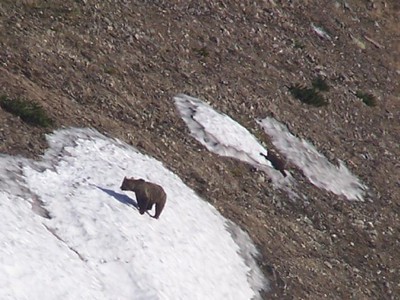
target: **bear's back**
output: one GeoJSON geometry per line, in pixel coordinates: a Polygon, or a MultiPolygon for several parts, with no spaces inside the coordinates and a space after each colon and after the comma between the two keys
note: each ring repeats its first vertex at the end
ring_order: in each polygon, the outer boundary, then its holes
{"type": "Polygon", "coordinates": [[[145,182],[144,186],[145,192],[148,198],[154,200],[160,199],[159,200],[166,198],[166,194],[163,188],[159,185],[154,183],[146,182],[145,182]]]}

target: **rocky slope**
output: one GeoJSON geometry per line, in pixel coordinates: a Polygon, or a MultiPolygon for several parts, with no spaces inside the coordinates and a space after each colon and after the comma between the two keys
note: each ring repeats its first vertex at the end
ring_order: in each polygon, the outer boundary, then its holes
{"type": "Polygon", "coordinates": [[[0,153],[38,157],[46,147],[44,134],[52,129],[67,126],[93,127],[104,133],[121,139],[159,159],[201,195],[250,234],[261,252],[260,264],[272,283],[272,289],[264,298],[311,299],[331,298],[344,299],[394,299],[400,296],[400,256],[398,252],[400,245],[400,148],[400,29],[398,25],[400,6],[398,1],[337,0],[277,1],[199,1],[55,0],[2,0],[0,4],[0,96],[39,102],[55,121],[53,128],[34,127],[0,108],[0,153]],[[292,201],[283,191],[275,190],[263,173],[233,159],[217,157],[194,140],[175,109],[172,97],[183,92],[207,101],[248,128],[269,147],[271,142],[255,123],[256,118],[271,116],[287,125],[292,133],[308,140],[333,162],[341,159],[370,189],[364,202],[351,202],[312,186],[296,168],[289,169],[309,198],[305,201],[292,201]],[[301,103],[289,93],[288,87],[294,84],[309,85],[318,76],[325,78],[331,89],[324,96],[330,104],[318,108],[301,103]],[[367,106],[355,95],[358,91],[370,93],[376,98],[376,107],[367,106]]]}

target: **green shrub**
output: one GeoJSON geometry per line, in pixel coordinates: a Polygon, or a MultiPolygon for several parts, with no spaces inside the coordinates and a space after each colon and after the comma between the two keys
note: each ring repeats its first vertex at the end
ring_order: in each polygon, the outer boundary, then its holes
{"type": "Polygon", "coordinates": [[[116,68],[112,66],[104,65],[103,68],[104,72],[109,75],[115,75],[117,73],[117,69],[116,68]]]}
{"type": "Polygon", "coordinates": [[[296,84],[296,85],[288,87],[289,90],[292,95],[304,103],[318,107],[323,106],[328,104],[326,100],[324,98],[319,92],[319,91],[314,88],[310,88],[303,86],[299,84],[296,84]]]}
{"type": "Polygon", "coordinates": [[[193,48],[193,51],[200,57],[201,57],[205,58],[209,56],[209,52],[206,47],[201,47],[203,48],[193,48]]]}
{"type": "Polygon", "coordinates": [[[304,43],[303,43],[300,41],[296,39],[295,39],[293,43],[294,50],[295,49],[304,49],[305,47],[304,43]]]}
{"type": "Polygon", "coordinates": [[[325,78],[318,76],[312,81],[312,85],[314,88],[314,89],[325,92],[329,91],[330,88],[325,78]]]}
{"type": "Polygon", "coordinates": [[[4,95],[0,97],[0,104],[1,108],[8,112],[21,118],[25,122],[36,126],[47,127],[52,126],[54,123],[52,119],[48,117],[42,107],[38,104],[32,101],[28,101],[19,99],[12,100],[4,95]]]}
{"type": "Polygon", "coordinates": [[[357,91],[356,94],[356,96],[362,100],[367,106],[373,107],[377,105],[376,101],[376,97],[374,95],[370,93],[366,93],[361,91],[357,91]]]}

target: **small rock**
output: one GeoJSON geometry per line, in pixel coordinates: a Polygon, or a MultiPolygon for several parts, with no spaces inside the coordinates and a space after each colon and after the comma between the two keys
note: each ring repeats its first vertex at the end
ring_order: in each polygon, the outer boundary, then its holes
{"type": "Polygon", "coordinates": [[[376,239],[378,235],[378,231],[375,229],[373,230],[371,230],[370,233],[371,237],[375,238],[376,239]]]}
{"type": "Polygon", "coordinates": [[[353,225],[359,228],[364,228],[364,221],[362,220],[354,220],[353,225]]]}
{"type": "Polygon", "coordinates": [[[324,264],[330,269],[332,269],[332,264],[327,261],[324,261],[324,264]]]}
{"type": "Polygon", "coordinates": [[[265,176],[261,175],[260,174],[257,178],[257,183],[260,183],[261,184],[265,182],[265,176]]]}
{"type": "Polygon", "coordinates": [[[371,222],[367,222],[367,228],[369,229],[373,229],[374,228],[374,224],[371,222]]]}

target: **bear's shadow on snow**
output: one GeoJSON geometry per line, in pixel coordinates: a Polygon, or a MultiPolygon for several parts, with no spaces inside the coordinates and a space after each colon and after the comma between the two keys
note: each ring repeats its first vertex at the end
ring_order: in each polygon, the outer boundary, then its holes
{"type": "Polygon", "coordinates": [[[126,195],[124,194],[118,193],[110,189],[108,189],[98,186],[96,186],[96,187],[114,198],[118,201],[126,205],[131,205],[138,209],[138,205],[137,202],[126,195]]]}

